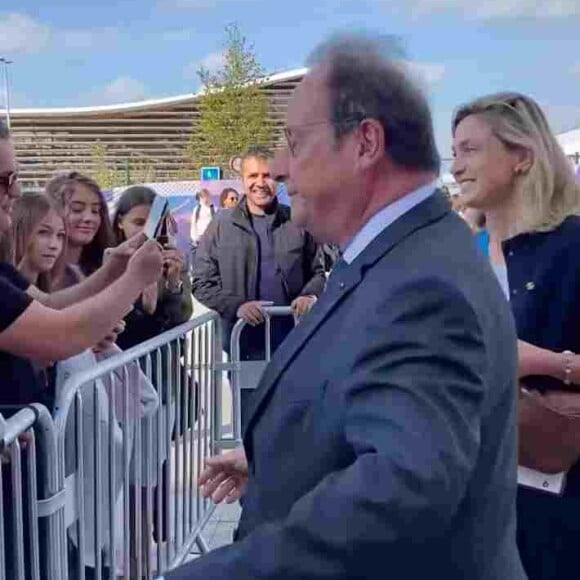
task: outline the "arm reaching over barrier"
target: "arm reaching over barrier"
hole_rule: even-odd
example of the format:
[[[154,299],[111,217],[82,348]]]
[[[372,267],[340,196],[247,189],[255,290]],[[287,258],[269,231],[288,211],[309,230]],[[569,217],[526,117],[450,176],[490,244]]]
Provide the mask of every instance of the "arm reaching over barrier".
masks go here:
[[[157,242],[149,241],[140,247],[132,256],[123,275],[104,290],[95,296],[62,310],[54,310],[43,305],[37,301],[33,301],[26,309],[10,326],[0,333],[0,350],[34,360],[62,360],[93,346],[105,338],[131,308],[134,301],[146,286],[154,282],[160,277],[162,270],[162,254]]]

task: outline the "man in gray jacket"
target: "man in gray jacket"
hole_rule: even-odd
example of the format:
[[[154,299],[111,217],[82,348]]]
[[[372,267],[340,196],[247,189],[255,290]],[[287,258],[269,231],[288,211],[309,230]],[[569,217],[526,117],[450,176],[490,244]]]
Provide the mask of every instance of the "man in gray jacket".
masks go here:
[[[242,176],[245,194],[236,208],[219,211],[201,239],[195,257],[193,271],[193,292],[198,301],[221,314],[224,331],[224,349],[229,352],[229,342],[233,326],[238,318],[244,319],[251,327],[244,330],[241,343],[242,360],[255,360],[264,358],[264,336],[262,307],[266,303],[283,306],[291,305],[295,314],[301,316],[307,312],[323,289],[325,280],[322,256],[311,235],[290,222],[290,208],[277,202],[276,185],[270,173],[270,157],[267,151],[256,147],[247,152],[242,158]],[[272,319],[272,351],[274,351],[293,327],[292,317]]]

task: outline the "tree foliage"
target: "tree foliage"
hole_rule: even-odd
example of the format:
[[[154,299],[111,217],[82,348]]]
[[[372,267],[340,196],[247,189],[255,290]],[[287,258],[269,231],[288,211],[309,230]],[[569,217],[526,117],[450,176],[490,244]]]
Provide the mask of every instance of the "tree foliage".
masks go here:
[[[124,178],[123,174],[110,164],[107,158],[107,146],[101,143],[97,143],[91,147],[91,166],[85,172],[96,181],[103,190],[108,190],[124,184]]]
[[[231,157],[239,155],[249,147],[255,145],[268,146],[272,138],[272,126],[269,116],[269,98],[259,87],[259,80],[265,76],[254,52],[254,48],[241,33],[237,25],[233,24],[225,27],[226,39],[224,46],[224,64],[219,70],[213,71],[201,66],[197,73],[204,89],[198,103],[200,118],[194,126],[186,154],[194,170],[204,165],[218,165],[226,168]]]
[[[90,167],[82,171],[93,178],[103,190],[109,190],[121,186],[126,186],[134,184],[141,184],[154,182],[156,179],[156,171],[154,162],[150,158],[127,155],[126,157],[121,157],[114,162],[111,162],[107,154],[107,146],[102,143],[97,143],[91,148],[90,163]]]

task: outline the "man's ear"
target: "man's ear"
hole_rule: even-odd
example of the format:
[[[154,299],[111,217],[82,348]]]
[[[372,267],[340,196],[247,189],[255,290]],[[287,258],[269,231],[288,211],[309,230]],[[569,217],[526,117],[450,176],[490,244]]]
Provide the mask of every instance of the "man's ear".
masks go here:
[[[360,136],[357,150],[358,160],[361,168],[367,168],[376,164],[379,160],[384,159],[385,149],[385,133],[384,128],[378,120],[374,119],[365,119],[360,124],[358,130]]]

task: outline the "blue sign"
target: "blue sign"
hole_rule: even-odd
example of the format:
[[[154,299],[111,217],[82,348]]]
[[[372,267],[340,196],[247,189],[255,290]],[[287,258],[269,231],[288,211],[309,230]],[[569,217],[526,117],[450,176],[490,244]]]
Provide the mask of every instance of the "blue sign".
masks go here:
[[[202,167],[200,173],[200,177],[201,181],[213,181],[222,179],[222,172],[221,167],[215,166],[208,167]]]

